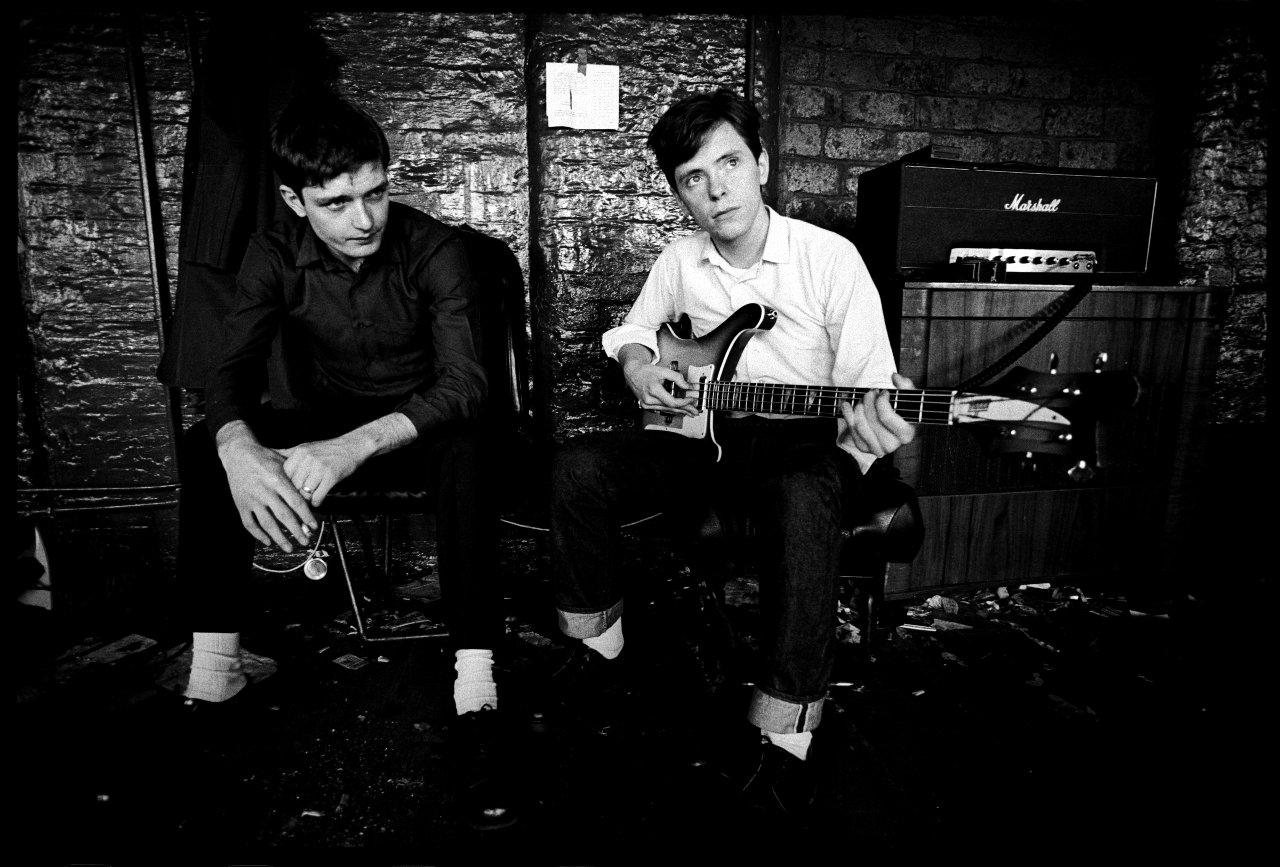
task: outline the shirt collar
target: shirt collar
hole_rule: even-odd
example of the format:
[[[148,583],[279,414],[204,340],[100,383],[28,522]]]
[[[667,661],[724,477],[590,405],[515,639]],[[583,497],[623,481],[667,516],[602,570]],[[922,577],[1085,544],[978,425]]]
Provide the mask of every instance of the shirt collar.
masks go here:
[[[325,267],[349,270],[320,240],[311,227],[310,222],[304,218],[300,218],[301,230],[295,256],[295,267],[302,269],[320,261]],[[400,261],[400,246],[392,241],[399,235],[395,230],[398,226],[394,207],[388,217],[388,222],[383,234],[383,239],[379,249],[369,260],[376,261],[385,257],[392,261]]]
[[[321,249],[323,245],[313,231],[309,222],[303,218],[301,236],[296,253],[295,264],[299,269],[304,268],[316,262],[323,261]]]
[[[788,220],[766,205],[770,217],[768,230],[761,260],[779,264],[789,262],[790,225]],[[731,267],[718,251],[708,233],[704,240],[701,259],[721,267]]]

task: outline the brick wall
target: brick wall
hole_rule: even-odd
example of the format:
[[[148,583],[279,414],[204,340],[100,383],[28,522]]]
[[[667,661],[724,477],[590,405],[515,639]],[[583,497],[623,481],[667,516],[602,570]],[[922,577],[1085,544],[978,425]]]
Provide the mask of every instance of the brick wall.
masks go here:
[[[1086,40],[1077,27],[1047,27],[1039,18],[909,15],[878,17],[838,16],[789,16],[781,18],[778,129],[781,170],[777,198],[781,210],[851,235],[857,211],[857,178],[863,172],[932,143],[958,148],[963,159],[981,162],[1022,161],[1044,166],[1149,171],[1152,164],[1151,133],[1155,70],[1132,51],[1111,51],[1092,31]]]
[[[536,153],[531,169],[536,175],[535,279],[539,288],[537,310],[542,340],[538,369],[551,430],[560,438],[588,430],[632,424],[634,403],[601,386],[607,379],[607,362],[600,348],[600,333],[621,321],[661,249],[673,236],[695,230],[671,194],[665,179],[644,143],[650,128],[667,106],[689,93],[719,85],[745,87],[746,20],[740,17],[708,15],[646,16],[553,15],[539,21],[532,57],[536,88],[529,108]],[[547,129],[545,113],[545,62],[576,62],[581,48],[589,62],[620,65],[620,130]]]
[[[1192,138],[1184,168],[1183,207],[1178,224],[1177,260],[1185,282],[1230,287],[1213,398],[1213,418],[1218,422],[1261,422],[1266,418],[1265,349],[1267,338],[1267,114],[1270,109],[1270,87],[1266,58],[1258,31],[1232,28],[1213,41],[1202,66],[1192,128]]]

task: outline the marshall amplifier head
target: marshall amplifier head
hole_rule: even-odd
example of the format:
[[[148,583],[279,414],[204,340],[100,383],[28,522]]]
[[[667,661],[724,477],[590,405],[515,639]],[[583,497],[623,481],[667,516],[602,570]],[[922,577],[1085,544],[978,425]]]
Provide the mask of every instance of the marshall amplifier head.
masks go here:
[[[894,274],[926,277],[946,269],[955,248],[998,250],[1069,250],[1093,254],[1095,274],[1138,277],[1148,269],[1157,184],[1154,178],[1095,171],[978,164],[932,158],[927,148],[860,175],[857,228],[860,249],[876,277]]]

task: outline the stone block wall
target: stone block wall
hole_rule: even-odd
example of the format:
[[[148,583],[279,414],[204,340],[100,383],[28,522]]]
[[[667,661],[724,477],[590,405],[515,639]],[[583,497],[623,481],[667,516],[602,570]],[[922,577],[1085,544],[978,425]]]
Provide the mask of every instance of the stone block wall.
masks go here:
[[[1087,40],[1078,26],[1054,26],[1033,16],[924,15],[854,16],[783,16],[779,25],[778,146],[782,167],[777,196],[780,209],[851,236],[857,213],[858,175],[932,143],[958,149],[962,159],[977,162],[1022,162],[1049,167],[1151,171],[1154,80],[1159,73],[1132,52],[1116,52],[1092,30]]]
[[[1191,139],[1184,166],[1183,206],[1178,224],[1177,260],[1184,282],[1230,287],[1213,394],[1213,417],[1216,422],[1261,423],[1267,413],[1266,362],[1268,287],[1267,275],[1268,213],[1268,117],[1273,110],[1267,60],[1260,33],[1254,29],[1230,28],[1210,44],[1199,77]]]

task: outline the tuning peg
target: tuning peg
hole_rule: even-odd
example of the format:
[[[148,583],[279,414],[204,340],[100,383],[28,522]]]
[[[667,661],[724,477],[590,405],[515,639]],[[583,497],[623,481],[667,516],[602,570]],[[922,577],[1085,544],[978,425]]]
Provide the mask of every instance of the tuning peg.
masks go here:
[[[1058,366],[1058,356],[1056,352],[1050,352],[1048,365],[1050,374],[1056,374]]]
[[[1093,361],[1094,368],[1094,372],[1097,373],[1102,371],[1102,367],[1107,363],[1109,357],[1107,352],[1103,351],[1096,354]]]
[[[1073,482],[1086,482],[1093,478],[1096,474],[1085,460],[1081,460],[1066,473]]]

